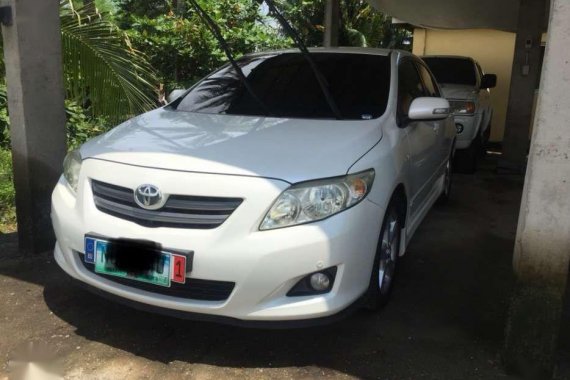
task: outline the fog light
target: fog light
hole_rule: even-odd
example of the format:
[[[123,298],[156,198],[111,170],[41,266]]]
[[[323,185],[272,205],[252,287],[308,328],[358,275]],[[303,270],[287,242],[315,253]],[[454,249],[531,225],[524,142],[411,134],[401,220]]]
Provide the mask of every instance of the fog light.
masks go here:
[[[317,291],[322,291],[328,289],[330,285],[330,279],[327,274],[321,273],[316,273],[310,276],[310,284],[313,289]]]
[[[337,266],[320,270],[320,271],[308,274],[299,280],[291,289],[287,294],[288,297],[305,296],[310,296],[329,293],[332,289],[334,284],[337,272]]]
[[[456,129],[458,134],[462,133],[464,129],[464,126],[462,124],[458,123],[456,123]]]

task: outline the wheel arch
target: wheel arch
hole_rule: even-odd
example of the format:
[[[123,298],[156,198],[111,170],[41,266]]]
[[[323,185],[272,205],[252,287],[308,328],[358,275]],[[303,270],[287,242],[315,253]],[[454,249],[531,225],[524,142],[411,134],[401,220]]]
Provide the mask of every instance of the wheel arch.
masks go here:
[[[389,204],[391,205],[394,204],[399,217],[402,224],[401,227],[406,227],[408,212],[408,199],[405,187],[403,183],[399,183],[394,190]]]

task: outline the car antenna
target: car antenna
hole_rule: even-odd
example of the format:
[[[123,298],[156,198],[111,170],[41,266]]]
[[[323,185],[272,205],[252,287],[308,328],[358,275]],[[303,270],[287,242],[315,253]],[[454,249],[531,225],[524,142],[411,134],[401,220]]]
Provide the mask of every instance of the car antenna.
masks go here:
[[[196,1],[197,0],[189,0],[192,5],[195,9],[202,20],[210,30],[218,42],[232,66],[237,73],[240,80],[248,92],[263,110],[267,116],[272,116],[272,113],[265,103],[258,97],[248,81],[240,66],[236,62],[227,43],[222,34],[219,27]]]
[[[306,46],[297,32],[289,23],[276,7],[273,0],[262,0],[266,3],[270,11],[280,24],[285,31],[293,40],[310,66],[315,76],[328,105],[337,120],[342,120],[342,115],[333,98],[326,80],[317,66]]]

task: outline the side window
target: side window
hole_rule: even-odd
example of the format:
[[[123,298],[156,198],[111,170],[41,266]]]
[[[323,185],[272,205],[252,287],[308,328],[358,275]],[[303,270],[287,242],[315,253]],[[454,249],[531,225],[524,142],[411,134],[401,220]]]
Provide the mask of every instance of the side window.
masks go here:
[[[422,83],[422,81],[414,63],[410,60],[405,60],[400,63],[398,71],[398,107],[397,111],[398,117],[398,122],[400,122],[401,118],[407,116],[409,111],[410,106],[413,100],[418,97],[426,96],[426,92]]]
[[[425,86],[427,92],[427,96],[432,97],[440,97],[439,89],[435,81],[430,73],[427,69],[423,64],[418,63],[417,65],[423,82]]]

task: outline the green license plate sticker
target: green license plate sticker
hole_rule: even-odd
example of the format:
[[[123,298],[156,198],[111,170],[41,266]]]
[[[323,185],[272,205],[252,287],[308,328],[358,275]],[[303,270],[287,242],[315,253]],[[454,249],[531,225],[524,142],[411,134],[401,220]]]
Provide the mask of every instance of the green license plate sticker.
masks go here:
[[[165,252],[161,253],[161,259],[155,269],[143,274],[134,275],[116,268],[112,262],[106,259],[106,255],[109,242],[97,240],[95,250],[95,272],[102,274],[124,278],[144,282],[155,285],[166,287],[171,287],[171,281],[170,271],[171,265],[171,254]]]

